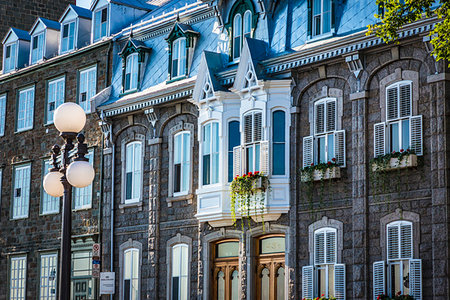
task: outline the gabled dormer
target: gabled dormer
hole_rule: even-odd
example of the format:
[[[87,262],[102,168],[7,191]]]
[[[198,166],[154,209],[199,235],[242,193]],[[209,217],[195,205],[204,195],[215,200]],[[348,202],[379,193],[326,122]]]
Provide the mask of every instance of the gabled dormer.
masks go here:
[[[196,82],[192,96],[194,100],[199,107],[206,103],[212,102],[211,101],[220,99],[219,93],[223,92],[230,92],[223,86],[222,86],[215,76],[218,72],[223,71],[224,65],[224,54],[206,51],[203,51],[202,55]]]
[[[244,45],[242,51],[240,61],[236,75],[234,84],[232,89],[243,94],[248,93],[252,91],[261,87],[261,83],[258,81],[262,79],[263,74],[259,62],[267,57],[268,51],[267,43],[266,42],[250,38],[246,38],[244,41]]]
[[[26,31],[14,28],[10,28],[8,32],[2,42],[3,46],[3,73],[5,74],[13,71],[20,68],[24,67],[28,62],[29,57],[30,41],[30,35]]]
[[[70,4],[66,9],[59,21],[61,25],[60,30],[60,42],[59,53],[61,54],[69,52],[84,47],[90,43],[91,22],[92,16],[92,12],[88,9],[77,6]]]
[[[52,57],[58,54],[59,45],[60,23],[55,21],[42,18],[38,18],[35,22],[30,31],[29,34],[31,36],[30,53],[30,65],[35,64],[44,60]]]
[[[143,42],[129,38],[126,44],[122,50],[119,54],[122,58],[122,65],[123,69],[122,78],[122,94],[126,94],[134,92],[140,89],[142,79],[145,71],[145,67],[151,48],[147,47]]]
[[[91,41],[96,42],[106,37],[116,33],[134,22],[145,14],[153,9],[155,7],[142,0],[129,1],[127,0],[94,0],[91,5],[92,17]],[[115,16],[113,20],[111,20],[111,16]]]
[[[186,78],[188,76],[192,62],[195,48],[199,34],[199,33],[193,30],[191,26],[178,22],[176,22],[166,39],[168,43],[169,55],[168,77],[169,81]]]

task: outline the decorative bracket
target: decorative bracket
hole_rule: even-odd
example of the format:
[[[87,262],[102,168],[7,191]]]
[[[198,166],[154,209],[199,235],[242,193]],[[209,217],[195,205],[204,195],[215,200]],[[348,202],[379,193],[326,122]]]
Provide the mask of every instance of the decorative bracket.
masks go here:
[[[104,136],[105,142],[105,146],[106,148],[110,148],[112,144],[112,124],[107,122],[104,120],[100,121],[99,120],[99,125]]]
[[[354,74],[357,79],[360,73],[363,69],[363,65],[359,53],[355,53],[345,57],[345,60],[348,66],[350,71]]]
[[[153,130],[153,137],[157,136],[156,135],[156,127],[155,127],[157,120],[158,122],[157,110],[152,107],[150,108],[145,110],[145,114],[147,117],[148,121],[152,124]]]

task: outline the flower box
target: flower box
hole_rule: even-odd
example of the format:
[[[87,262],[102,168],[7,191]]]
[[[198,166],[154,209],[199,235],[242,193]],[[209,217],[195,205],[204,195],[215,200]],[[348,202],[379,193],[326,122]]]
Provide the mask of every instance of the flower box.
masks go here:
[[[307,173],[305,175],[305,173],[301,175],[301,182],[317,181],[334,179],[339,178],[341,177],[340,168],[341,167],[335,166],[324,169],[317,169],[313,170],[311,175]]]
[[[389,171],[398,169],[402,169],[412,167],[416,167],[417,165],[417,155],[415,154],[409,154],[402,157],[393,157],[388,160],[390,161],[385,164],[386,163],[378,162],[373,162],[372,165],[372,170],[373,172],[382,171]]]

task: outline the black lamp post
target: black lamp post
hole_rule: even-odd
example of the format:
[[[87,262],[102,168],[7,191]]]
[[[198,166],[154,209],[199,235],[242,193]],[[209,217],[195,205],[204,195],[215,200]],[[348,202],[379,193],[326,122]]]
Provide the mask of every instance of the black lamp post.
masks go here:
[[[61,242],[61,248],[59,272],[59,300],[70,300],[71,262],[71,222],[72,218],[71,214],[72,204],[72,187],[82,188],[91,184],[94,178],[95,172],[85,155],[88,153],[84,135],[76,133],[81,131],[85,125],[86,119],[85,113],[81,107],[74,103],[65,103],[58,107],[54,115],[54,123],[65,143],[61,149],[58,145],[52,146],[52,161],[53,167],[45,177],[43,183],[45,191],[50,195],[56,197],[63,197],[62,221]],[[74,148],[73,140],[77,138],[77,150],[74,160],[71,156],[71,152]],[[58,158],[61,157],[62,164],[59,167]]]

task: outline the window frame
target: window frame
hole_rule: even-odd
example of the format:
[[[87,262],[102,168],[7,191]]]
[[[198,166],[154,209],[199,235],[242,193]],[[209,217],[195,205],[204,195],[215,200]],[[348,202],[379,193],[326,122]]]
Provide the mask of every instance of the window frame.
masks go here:
[[[59,214],[60,210],[60,198],[58,197],[53,197],[47,194],[42,186],[41,187],[40,208],[40,215],[44,215]],[[43,160],[42,159],[43,164],[42,169],[42,180],[48,173],[47,171],[46,173],[47,166],[51,168],[51,158],[47,158]],[[57,209],[51,210],[44,210],[44,206],[45,208],[46,206],[44,203],[47,201],[53,201],[57,202]]]
[[[25,254],[17,254],[15,255],[11,255],[8,260],[9,261],[8,276],[9,274],[8,287],[8,295],[10,300],[24,300],[28,297],[26,297],[27,285],[27,266],[28,262],[27,255]],[[15,279],[13,279],[12,272],[13,265],[13,261],[17,261],[15,260],[24,260],[24,267],[22,270],[23,274],[23,278]],[[22,282],[23,288],[19,287],[20,288],[15,288],[15,284],[13,289],[12,281],[14,280],[18,281],[21,280]],[[14,288],[14,290],[22,290],[23,294],[22,295],[24,296],[20,297],[13,297],[14,292],[13,294],[12,292]]]
[[[11,201],[11,220],[28,219],[29,215],[31,192],[31,186],[32,172],[31,163],[26,163],[13,166],[13,172],[12,191],[11,195],[13,195]],[[28,185],[23,188],[27,188],[28,198],[23,200],[23,205],[26,206],[26,213],[20,214],[15,215],[16,205],[16,179],[18,170],[23,170],[28,169],[28,175],[29,177],[27,181],[22,180],[22,183]],[[22,187],[21,189],[21,198],[22,196]]]
[[[220,122],[217,120],[209,120],[202,125],[201,130],[201,187],[209,186],[213,186],[221,183],[221,175],[220,168],[221,170],[220,155],[221,143],[220,130],[221,132]],[[207,126],[211,127],[210,128],[210,136],[209,138],[211,143],[209,149],[209,153],[205,154],[205,131]],[[205,156],[210,155],[209,166],[209,177],[207,183],[205,183],[206,175],[204,174],[205,168]],[[216,139],[214,139],[214,135],[213,129],[215,124],[217,127],[217,135]],[[218,151],[214,153],[214,140],[217,142],[217,147]],[[214,182],[214,175],[218,176]],[[217,170],[214,169],[214,167],[217,163]]]
[[[143,164],[144,166],[145,148],[145,144],[143,139],[132,139],[134,140],[127,141],[123,143],[123,153],[122,166],[123,164],[122,171],[122,204],[129,205],[134,205],[138,204],[142,202],[143,190],[143,183],[144,171]],[[140,165],[140,170],[141,176],[140,174],[139,191],[139,197],[133,199],[133,189],[131,191],[131,196],[132,198],[128,199],[126,198],[127,189],[126,191],[127,185],[126,179],[127,167],[127,146],[134,144],[140,144],[141,148],[140,162],[139,167]],[[136,160],[134,151],[133,149],[133,162],[135,158]],[[132,174],[132,189],[133,187],[133,180],[134,176]],[[133,168],[133,174],[135,171]]]
[[[238,62],[242,53],[243,44],[246,37],[251,37],[253,30],[252,21],[253,17],[253,13],[250,9],[246,9],[243,14],[239,12],[234,14],[232,22],[231,46],[232,60],[234,62]],[[236,55],[236,41],[239,37],[239,55]],[[236,24],[238,16],[240,19],[240,24]],[[247,31],[247,24],[249,27],[250,31]],[[237,28],[235,27],[239,27],[239,31],[237,34]],[[251,16],[248,20],[247,16]],[[250,24],[246,23],[250,21]]]
[[[74,187],[72,190],[73,204],[72,203],[74,211],[85,210],[91,209],[93,204],[94,192],[95,179],[94,177],[94,181],[89,185],[83,188],[78,188]],[[82,193],[82,192],[86,193],[87,190],[88,196],[90,196],[89,202],[90,203],[79,206],[76,205],[77,201],[77,197],[81,198],[87,194],[77,195],[77,193]],[[91,149],[88,149],[88,152],[86,156],[93,167],[95,166],[95,151],[92,147]]]
[[[3,137],[5,134],[6,129],[6,125],[7,99],[7,95],[5,92],[4,94],[0,94],[0,137]]]
[[[19,41],[14,41],[3,46],[3,54],[4,52],[3,59],[3,73],[6,74],[11,72],[17,69],[17,62],[19,46]],[[6,61],[7,59],[6,55],[7,53],[7,48],[14,46],[15,46],[14,53],[14,55],[10,49],[10,51],[9,64],[8,65]],[[11,62],[13,62],[13,66],[11,69]],[[8,69],[4,66],[9,65],[9,67]]]
[[[78,70],[77,91],[77,102],[84,110],[86,114],[93,113],[90,100],[97,94],[97,89],[98,73],[97,64],[91,65],[84,68]],[[89,76],[93,71],[95,75],[95,80],[91,81],[96,85],[93,87],[88,85],[90,81]],[[84,83],[86,91],[82,92],[82,84],[81,79],[83,74],[86,74],[86,83]],[[82,102],[83,93],[85,93],[86,100]],[[94,88],[93,92],[89,89]],[[93,94],[89,97],[89,93]],[[85,101],[85,104],[81,103]]]
[[[211,291],[211,295],[218,295],[218,284],[217,275],[221,270],[224,274],[224,283],[225,287],[232,287],[229,293],[225,292],[224,298],[227,300],[232,298],[230,294],[231,294],[233,290],[232,281],[233,280],[232,276],[236,271],[239,272],[239,261],[240,261],[239,249],[241,245],[239,239],[235,238],[229,238],[216,241],[207,245],[210,247],[211,268],[213,270],[210,284],[212,284]],[[237,256],[228,256],[218,257],[218,249],[219,245],[227,243],[237,243],[238,251]],[[238,287],[237,292],[239,298],[239,273],[238,274]],[[226,297],[227,294],[230,297]]]
[[[313,39],[318,38],[325,37],[332,34],[333,26],[333,21],[332,23],[333,15],[333,2],[332,0],[319,0],[321,3],[321,8],[320,13],[315,15],[314,12],[314,4],[315,0],[310,0],[311,2],[311,38]],[[326,1],[330,2],[329,3],[329,18],[330,30],[326,32],[323,31],[324,27],[324,16],[327,12],[328,11],[324,11],[324,2]],[[316,17],[320,17],[320,33],[316,33],[317,30],[315,21]]]
[[[138,248],[130,247],[132,248],[128,248],[123,251],[123,262],[122,279],[122,283],[121,281],[122,287],[123,287],[121,296],[125,297],[125,281],[130,279],[131,283],[131,285],[134,280],[137,280],[138,284],[137,293],[137,300],[141,299],[140,298],[140,282],[141,272],[140,268],[141,264],[139,264],[141,253],[140,255],[140,251]],[[125,278],[125,268],[127,267],[126,254],[131,251],[131,278]],[[138,264],[138,268],[137,273],[138,274],[137,278],[133,278],[134,266],[133,262],[134,260],[134,255],[137,255]],[[132,299],[130,294],[130,297],[129,299]],[[130,289],[130,293],[131,293],[131,287]]]
[[[66,22],[61,24],[61,31],[60,36],[61,34],[60,47],[60,54],[62,54],[70,52],[77,49],[77,41],[78,17],[77,19]],[[73,43],[70,48],[70,25],[72,25],[73,23],[73,30],[72,43]],[[64,37],[64,30],[65,26],[68,26],[68,33],[67,37]],[[67,49],[64,49],[64,48],[65,38],[67,42]]]
[[[173,294],[174,284],[174,276],[173,272],[174,258],[174,251],[176,248],[180,248],[180,264],[179,275],[180,279],[185,276],[186,276],[186,300],[190,298],[190,293],[189,295],[190,287],[189,289],[190,283],[190,263],[189,265],[190,260],[189,245],[185,243],[178,243],[171,246],[171,258],[170,263],[171,261],[170,269],[171,267],[170,274],[170,283],[169,287],[172,298],[170,299],[175,299]],[[179,294],[178,294],[176,299],[181,300],[185,299],[181,299],[182,281],[180,280],[178,282],[178,290]],[[187,250],[186,251],[186,262],[182,262],[183,256],[183,249]],[[185,275],[182,274],[183,264],[186,264],[186,268],[187,274]]]
[[[92,41],[93,43],[97,42],[101,40],[105,37],[109,36],[109,27],[110,9],[109,4],[105,6],[101,7],[93,11],[92,16],[93,16],[92,27],[93,27],[92,34]],[[106,8],[106,20],[102,23],[103,12]],[[102,35],[102,24],[105,24],[106,22],[105,35]],[[101,13],[98,15],[100,16],[100,20],[98,24],[96,24],[97,13]],[[100,32],[98,37],[96,39],[96,35],[98,31]],[[98,28],[96,27],[99,26]]]
[[[188,49],[188,42],[186,37],[182,36],[173,41],[171,49],[172,53],[170,62],[171,66],[170,74],[171,80],[182,78],[187,75],[187,61],[188,57],[187,53]],[[177,67],[176,71],[177,71],[176,75],[174,77],[174,63],[175,59],[177,62]],[[178,53],[174,53],[176,52],[174,50],[177,45]],[[181,42],[184,42],[184,50],[182,46],[183,43]],[[184,64],[183,64],[179,62],[184,62]]]
[[[243,133],[241,139],[241,143],[243,147],[244,151],[243,155],[245,160],[244,169],[244,174],[251,172],[261,171],[261,144],[264,140],[264,130],[263,130],[265,122],[264,121],[264,114],[263,110],[254,109],[256,110],[251,110],[243,114],[241,123],[243,127]],[[251,133],[252,135],[251,142],[246,142],[245,118],[250,115],[252,116],[252,124]],[[261,136],[259,140],[255,140],[255,115],[260,113],[261,117],[261,125],[260,132]],[[252,164],[251,171],[249,166],[248,149],[252,152]]]
[[[15,133],[17,133],[33,129],[34,123],[34,118],[35,96],[35,86],[33,85],[34,86],[30,86],[19,89],[17,93],[16,117],[15,129],[16,127]],[[27,102],[24,103],[25,109],[23,109],[24,113],[24,121],[26,118],[26,111],[31,112],[31,118],[28,119],[31,124],[20,128],[18,127],[19,123],[20,107],[21,95],[25,93],[29,93],[27,92],[32,91],[32,99]],[[25,102],[28,99],[24,99]],[[32,109],[29,108],[32,106]]]
[[[45,56],[46,40],[46,29],[38,33],[36,33],[31,36],[30,47],[30,65],[33,65],[43,61]],[[34,54],[33,56],[34,50],[35,38],[37,38],[37,53],[36,57],[37,56],[36,60],[34,60]],[[43,49],[39,50],[39,41],[42,37],[42,48]]]
[[[337,127],[338,123],[338,99],[331,97],[327,97],[321,99],[314,102],[313,120],[313,124],[314,130],[313,129],[315,143],[314,141],[315,152],[314,164],[325,163],[330,161],[334,158],[336,158],[335,147],[336,141],[334,135],[338,131]],[[327,130],[327,121],[328,111],[327,104],[334,102],[335,111],[334,122],[334,130]],[[324,104],[323,117],[323,132],[317,132],[317,106]],[[324,138],[325,142],[324,144],[325,149],[324,153],[325,161],[320,163],[320,152],[319,143],[321,138]],[[330,147],[330,139],[331,135],[333,138],[333,143],[332,147],[334,156],[330,157],[329,151]]]
[[[334,283],[330,288],[330,269],[332,266],[331,273],[333,277],[332,283],[336,282],[335,281],[335,265],[337,264],[338,256],[337,258],[338,248],[337,243],[338,236],[336,228],[328,227],[324,227],[314,231],[313,237],[314,239],[314,247],[313,245],[314,253],[314,279],[318,295],[324,292],[320,291],[319,280],[319,272],[325,269],[325,286],[326,288],[325,297],[329,297],[329,293],[330,289],[334,290]],[[324,263],[316,263],[316,242],[317,242],[316,238],[318,233],[324,233],[324,243],[323,247]],[[327,235],[330,233],[334,233],[334,241],[335,239],[334,248],[334,262],[327,262]]]
[[[47,253],[40,253],[39,258],[39,300],[56,300],[56,297],[58,293],[58,253],[56,252],[49,252]],[[53,267],[55,271],[55,278],[51,281],[55,284],[51,285],[49,283],[50,280],[49,277],[50,274],[48,274],[44,277],[48,284],[43,287],[45,288],[49,288],[54,287],[55,291],[54,297],[48,296],[47,297],[42,295],[42,285],[43,277],[42,270],[43,266],[42,261],[43,257],[51,257],[55,258],[55,266],[53,266]]]
[[[271,153],[272,167],[271,169],[272,173],[271,175],[275,177],[285,177],[287,174],[286,161],[286,157],[288,157],[287,153],[287,141],[286,134],[288,127],[286,127],[286,118],[287,112],[283,109],[275,107],[271,112],[272,121],[271,125],[272,129],[272,136],[271,143],[272,149]],[[281,174],[275,174],[275,159],[274,159],[276,155],[275,152],[275,145],[283,145],[283,153],[284,157],[283,168],[283,173]],[[283,119],[284,123],[283,130],[284,130],[282,138],[283,142],[277,141],[275,141],[276,130],[274,117],[275,117],[275,113],[279,113],[282,112],[283,114]]]
[[[234,147],[240,146],[241,144],[241,123],[240,119],[231,119],[227,121],[227,153],[228,157],[227,162],[227,172],[228,170],[227,179],[227,183],[231,183],[233,181],[234,175]],[[238,145],[230,146],[230,140],[231,136],[230,127],[231,123],[237,123],[238,143],[239,141]]]
[[[139,78],[140,67],[139,58],[139,52],[135,52],[128,55],[124,58],[124,68],[123,89],[123,93],[126,93],[138,90],[139,86]],[[127,75],[130,74],[129,86],[127,89]],[[135,82],[135,86],[133,86],[133,82]],[[128,60],[133,60],[131,61]]]
[[[173,170],[173,179],[174,177],[172,189],[174,198],[175,197],[181,196],[189,194],[190,190],[191,190],[190,186],[191,186],[192,154],[191,148],[192,132],[188,130],[182,130],[184,131],[179,131],[173,135],[173,160],[171,166]],[[180,162],[180,189],[177,193],[175,190],[176,182],[177,181],[175,168],[176,162],[175,160],[176,158],[175,152],[177,147],[176,138],[181,135],[180,157],[181,161]],[[188,158],[188,163],[183,161],[185,147],[184,142],[185,142],[184,135],[188,135],[187,139],[189,143],[188,147],[189,151],[187,158]],[[188,176],[188,185],[185,191],[182,187],[183,186],[184,175]],[[187,163],[188,166],[188,172],[186,175],[183,171]]]
[[[54,122],[53,118],[49,120],[50,113],[53,116],[54,112],[58,107],[60,105],[64,103],[65,103],[66,98],[65,87],[66,87],[65,83],[65,75],[63,75],[49,80],[47,80],[46,85],[46,102],[45,117],[45,121],[44,125],[49,125],[54,123]],[[54,101],[50,102],[50,86],[54,84],[55,84],[55,94],[57,94],[56,92],[58,88],[58,83],[62,82],[62,99],[57,99],[56,95]],[[54,105],[54,109],[50,112],[49,107],[50,103],[55,103]]]

